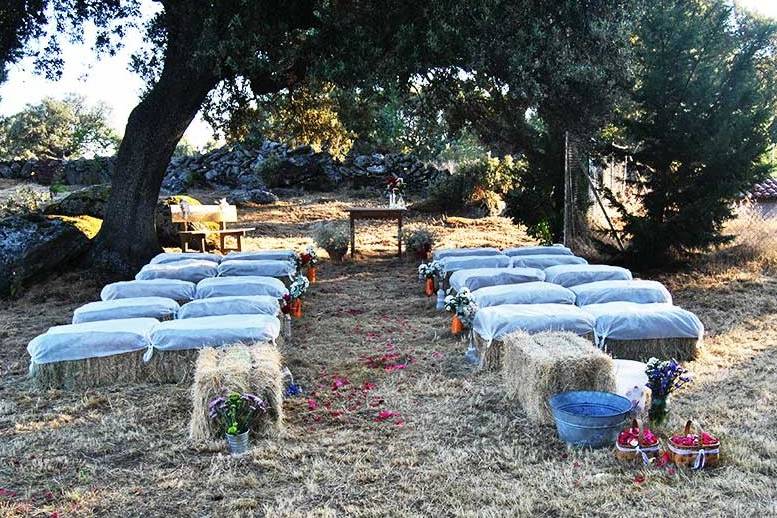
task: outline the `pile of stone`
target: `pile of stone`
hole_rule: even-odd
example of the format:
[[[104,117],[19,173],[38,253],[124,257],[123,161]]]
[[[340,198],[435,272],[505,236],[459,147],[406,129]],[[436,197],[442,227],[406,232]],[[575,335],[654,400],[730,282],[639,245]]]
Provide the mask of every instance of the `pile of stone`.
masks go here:
[[[428,185],[447,175],[447,171],[437,169],[408,154],[354,154],[341,161],[335,160],[328,152],[317,152],[307,145],[293,147],[277,142],[266,140],[257,145],[238,144],[222,147],[203,154],[173,157],[162,184],[163,194],[171,195],[186,192],[189,188],[197,186],[230,191],[226,197],[232,203],[271,203],[277,200],[276,193],[300,193],[306,191],[330,191],[341,188],[381,188],[392,174],[404,177],[409,191],[424,192]],[[91,185],[109,182],[115,163],[115,157],[98,157],[90,160],[82,159],[69,161],[55,160],[32,160],[0,163],[0,177],[32,180],[44,184],[61,183],[71,185]]]

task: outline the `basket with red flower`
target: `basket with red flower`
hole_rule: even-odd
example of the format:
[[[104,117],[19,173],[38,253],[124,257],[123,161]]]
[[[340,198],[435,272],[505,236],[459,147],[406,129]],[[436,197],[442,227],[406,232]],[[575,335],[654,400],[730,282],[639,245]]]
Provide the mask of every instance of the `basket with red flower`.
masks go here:
[[[637,419],[633,419],[630,427],[625,429],[618,435],[615,446],[615,455],[617,459],[626,462],[632,462],[636,460],[640,460],[646,465],[650,463],[650,459],[658,456],[660,448],[660,439],[648,428],[644,426]]]
[[[673,462],[679,466],[691,467],[693,469],[701,469],[705,467],[715,467],[719,464],[720,440],[705,431],[699,430],[699,433],[692,433],[691,429],[692,425],[692,421],[688,420],[685,426],[682,434],[672,436],[669,441],[668,448]]]

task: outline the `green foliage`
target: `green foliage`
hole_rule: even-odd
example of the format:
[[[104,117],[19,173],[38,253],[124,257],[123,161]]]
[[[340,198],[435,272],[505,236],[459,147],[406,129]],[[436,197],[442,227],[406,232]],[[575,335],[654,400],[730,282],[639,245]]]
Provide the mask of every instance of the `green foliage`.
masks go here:
[[[538,240],[540,245],[549,246],[554,243],[554,235],[552,227],[550,223],[547,219],[542,219],[537,223],[528,227],[527,228],[527,234],[531,237]]]
[[[46,97],[38,105],[29,105],[19,113],[0,119],[0,159],[8,160],[41,158],[70,159],[89,155],[113,153],[120,139],[108,124],[109,110],[106,105],[87,106],[83,97],[71,95],[61,100]]]
[[[11,192],[5,194],[0,202],[0,218],[12,215],[17,215],[35,213],[39,212],[47,203],[51,201],[51,194],[49,191],[36,189],[30,186],[22,186],[16,188]]]
[[[329,221],[327,222],[322,222],[316,225],[313,232],[313,239],[317,246],[326,250],[332,259],[337,261],[341,260],[348,250],[350,242],[350,232],[348,224],[344,222]]]
[[[279,157],[273,154],[271,154],[263,161],[254,168],[256,174],[260,175],[268,186],[272,186],[283,185],[282,181],[283,168],[282,170],[283,160]]]
[[[473,204],[484,203],[487,214],[494,213],[497,205],[502,196],[510,191],[525,170],[527,164],[522,160],[515,160],[512,156],[508,155],[502,158],[487,156],[475,161],[464,163],[453,174],[440,180],[429,187],[429,197],[440,210],[447,211],[460,211]]]
[[[633,95],[633,107],[627,111],[622,122],[627,145],[633,149],[634,166],[639,175],[638,183],[641,190],[642,212],[631,213],[619,205],[626,222],[625,230],[632,236],[631,251],[640,261],[653,263],[724,241],[721,231],[723,223],[732,216],[732,201],[769,173],[769,167],[761,159],[775,136],[774,114],[777,101],[777,79],[774,54],[775,24],[733,12],[731,6],[722,0],[666,0],[652,4],[645,13],[634,41],[638,79]]]

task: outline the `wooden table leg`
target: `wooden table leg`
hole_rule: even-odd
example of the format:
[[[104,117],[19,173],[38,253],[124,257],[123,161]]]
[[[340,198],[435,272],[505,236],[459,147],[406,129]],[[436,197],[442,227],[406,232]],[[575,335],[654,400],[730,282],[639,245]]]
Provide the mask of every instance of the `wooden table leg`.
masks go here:
[[[225,235],[220,233],[219,236],[219,240],[220,252],[223,254],[225,251]]]
[[[351,249],[351,258],[354,259],[355,257],[355,220],[353,214],[351,214],[350,219],[350,227]]]
[[[401,212],[398,218],[398,257],[402,259],[402,215]]]
[[[237,250],[238,252],[242,251],[242,238],[243,234],[239,234],[236,236],[237,242]]]

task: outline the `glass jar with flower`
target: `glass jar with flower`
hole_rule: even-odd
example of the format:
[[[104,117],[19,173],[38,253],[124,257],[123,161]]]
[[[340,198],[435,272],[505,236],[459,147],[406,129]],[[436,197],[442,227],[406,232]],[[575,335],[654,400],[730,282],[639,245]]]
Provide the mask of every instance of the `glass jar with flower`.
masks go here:
[[[675,360],[662,361],[654,357],[647,362],[646,373],[648,379],[647,386],[651,391],[651,404],[648,414],[650,421],[657,425],[661,425],[665,421],[669,411],[670,397],[673,392],[681,388],[692,379],[686,370]]]

